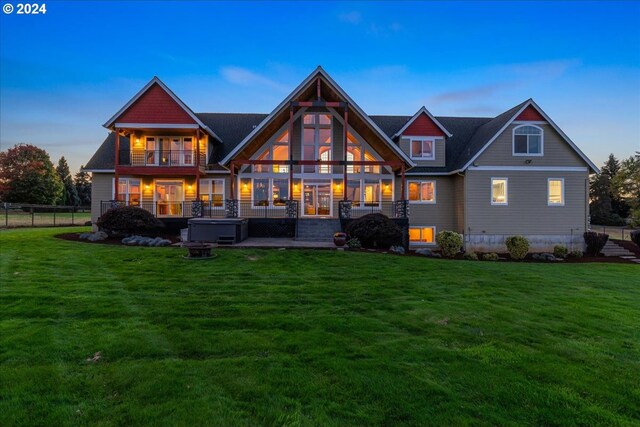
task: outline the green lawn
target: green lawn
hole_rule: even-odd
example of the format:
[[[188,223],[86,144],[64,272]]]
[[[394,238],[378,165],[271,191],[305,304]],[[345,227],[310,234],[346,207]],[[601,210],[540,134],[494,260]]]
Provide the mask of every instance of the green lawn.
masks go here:
[[[523,264],[435,260],[382,254],[303,250],[217,250],[218,257],[210,261],[183,260],[183,249],[103,246],[57,240],[51,236],[67,229],[0,230],[0,425],[400,425],[640,425],[640,266],[623,264]],[[96,362],[86,362],[98,351],[102,357]]]

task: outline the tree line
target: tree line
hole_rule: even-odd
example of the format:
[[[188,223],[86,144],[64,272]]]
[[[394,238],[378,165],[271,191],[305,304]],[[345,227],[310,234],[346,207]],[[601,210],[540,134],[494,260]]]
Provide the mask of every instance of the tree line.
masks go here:
[[[590,211],[592,224],[607,225],[625,225],[629,223],[635,226],[640,226],[640,152],[636,152],[635,155],[621,161],[611,154],[601,169],[600,173],[592,176],[590,180]]]
[[[89,173],[83,171],[81,166],[80,170],[73,177],[64,155],[60,158],[55,168],[49,155],[45,150],[29,144],[18,144],[4,152],[0,152],[0,201],[5,202],[50,205],[87,206],[91,204],[91,178]]]

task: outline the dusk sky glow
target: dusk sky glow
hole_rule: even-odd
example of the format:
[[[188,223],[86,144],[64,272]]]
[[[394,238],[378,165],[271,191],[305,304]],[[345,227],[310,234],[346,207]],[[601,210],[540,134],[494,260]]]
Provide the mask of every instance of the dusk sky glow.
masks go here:
[[[322,66],[368,114],[412,115],[424,104],[435,116],[494,116],[532,97],[598,166],[611,151],[623,159],[640,149],[640,2],[350,2],[139,2],[47,1],[45,15],[0,14],[0,145],[3,151],[17,143],[32,143],[48,150],[54,162],[64,154],[74,172],[91,157],[108,132],[101,125],[156,74],[195,112],[269,112],[318,65]]]

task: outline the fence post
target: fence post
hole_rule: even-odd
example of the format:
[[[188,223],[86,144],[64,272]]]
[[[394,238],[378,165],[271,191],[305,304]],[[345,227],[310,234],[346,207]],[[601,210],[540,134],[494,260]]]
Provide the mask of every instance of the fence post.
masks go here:
[[[34,211],[33,207],[30,207],[31,217],[31,224],[33,228],[34,225]]]
[[[75,206],[72,206],[71,213],[72,221],[72,225],[75,225],[74,220],[74,218]]]
[[[54,206],[53,209],[53,224],[55,227],[56,223],[56,206]]]
[[[8,227],[8,203],[5,202],[4,204],[5,212],[5,226]]]

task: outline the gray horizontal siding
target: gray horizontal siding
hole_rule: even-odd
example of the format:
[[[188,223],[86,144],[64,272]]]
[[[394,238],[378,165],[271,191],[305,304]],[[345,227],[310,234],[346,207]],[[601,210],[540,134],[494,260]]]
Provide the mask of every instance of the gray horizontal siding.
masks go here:
[[[440,138],[435,140],[435,160],[412,160],[419,166],[433,166],[433,167],[446,165],[445,146],[445,138]],[[410,139],[404,137],[400,139],[399,145],[402,151],[410,158]]]
[[[466,199],[467,233],[476,234],[570,234],[572,229],[574,234],[584,232],[587,214],[586,191],[586,183],[588,176],[586,172],[560,172],[500,171],[477,171],[469,170],[467,174],[467,192]],[[565,206],[547,206],[547,178],[565,178]],[[491,205],[491,177],[508,177],[508,206],[497,206]]]

